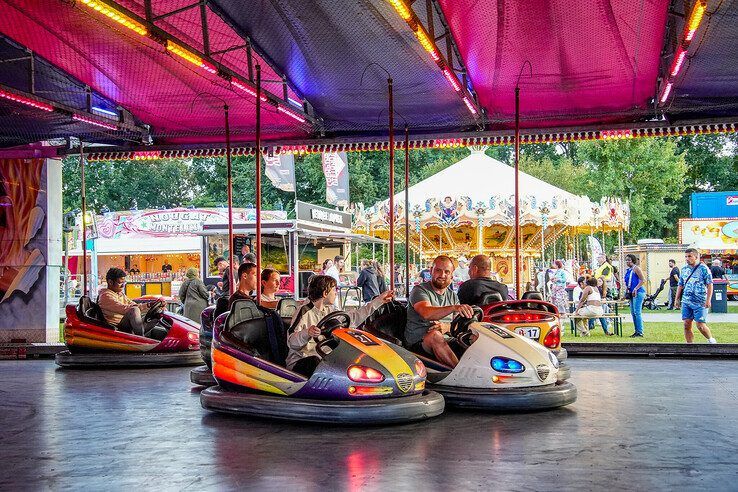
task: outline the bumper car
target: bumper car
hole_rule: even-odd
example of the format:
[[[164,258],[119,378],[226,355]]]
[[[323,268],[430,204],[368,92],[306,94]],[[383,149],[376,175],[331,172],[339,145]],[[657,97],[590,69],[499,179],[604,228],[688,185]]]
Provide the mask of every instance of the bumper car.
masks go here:
[[[559,368],[558,379],[563,380],[570,379],[571,373],[570,367],[566,362],[568,355],[566,349],[561,346],[562,327],[559,314],[555,305],[542,300],[541,293],[535,292],[524,292],[522,300],[509,300],[503,301],[500,296],[494,294],[485,296],[480,305],[484,315],[482,321],[489,322],[503,327],[520,335],[535,341],[547,348],[556,356],[559,362]]]
[[[513,412],[551,409],[574,403],[577,395],[575,386],[569,382],[557,380],[559,361],[551,351],[528,338],[495,324],[481,321],[483,314],[480,308],[475,308],[475,319],[455,318],[451,326],[449,344],[460,359],[456,368],[450,368],[424,354],[414,354],[427,365],[427,387],[442,394],[449,406],[495,412]],[[388,303],[370,316],[361,328],[393,343],[402,344],[406,319],[406,310],[400,303]]]
[[[321,360],[309,377],[285,368],[286,344],[286,331],[281,323],[268,322],[268,317],[252,301],[240,300],[235,302],[222,325],[217,319],[213,329],[212,349],[212,370],[218,385],[201,391],[201,404],[207,410],[266,418],[336,424],[385,424],[415,421],[439,415],[444,409],[443,396],[425,389],[425,365],[412,354],[361,331],[349,329],[349,316],[342,312],[332,313],[320,321],[321,336],[316,348]]]
[[[56,362],[60,367],[77,368],[167,367],[200,364],[198,325],[188,319],[160,308],[153,308],[148,311],[144,319],[144,325],[149,328],[142,336],[120,331],[113,325],[107,323],[98,305],[85,296],[81,298],[78,306],[70,305],[66,307],[66,321],[64,325],[65,344],[69,349],[56,355]]]
[[[220,298],[215,306],[210,306],[204,310],[201,315],[200,335],[200,350],[202,358],[206,365],[201,366],[191,370],[190,377],[191,382],[197,385],[206,387],[218,384],[212,374],[211,347],[213,330],[213,326],[217,318],[222,316],[220,323],[222,326],[228,311],[227,298]],[[290,298],[284,298],[279,301],[276,311],[281,318],[285,326],[289,326],[290,321],[292,317],[297,309],[297,301]]]

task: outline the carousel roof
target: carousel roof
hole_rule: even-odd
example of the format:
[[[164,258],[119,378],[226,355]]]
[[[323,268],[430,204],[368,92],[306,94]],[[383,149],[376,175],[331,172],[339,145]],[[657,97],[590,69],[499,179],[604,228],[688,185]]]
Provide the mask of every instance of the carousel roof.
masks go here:
[[[488,202],[491,196],[506,198],[514,194],[515,172],[513,167],[487,155],[482,148],[473,148],[471,154],[454,164],[414,185],[409,188],[409,199],[411,211],[414,205],[424,206],[426,200],[432,197],[442,200],[447,196],[453,199],[468,197],[473,203]],[[534,205],[546,202],[549,209],[553,201],[568,200],[573,203],[581,199],[575,195],[542,180],[520,171],[520,198],[532,200]],[[404,191],[395,195],[395,203],[404,203]]]
[[[472,147],[471,154],[456,163],[408,188],[409,210],[417,227],[427,228],[431,227],[450,228],[464,226],[513,225],[515,211],[514,204],[515,171],[513,167],[486,155],[483,147]],[[522,224],[539,228],[543,225],[571,228],[583,232],[602,228],[608,230],[627,229],[629,222],[629,205],[619,200],[604,198],[597,204],[585,196],[578,196],[524,172],[520,172],[520,215]],[[357,224],[379,231],[388,228],[389,200],[383,200],[366,209],[357,209]],[[395,195],[395,207],[396,221],[403,222],[405,197],[402,191]]]

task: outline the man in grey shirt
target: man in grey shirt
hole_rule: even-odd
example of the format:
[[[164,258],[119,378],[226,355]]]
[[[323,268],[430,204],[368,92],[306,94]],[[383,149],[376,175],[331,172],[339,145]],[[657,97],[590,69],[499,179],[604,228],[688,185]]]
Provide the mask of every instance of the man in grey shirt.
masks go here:
[[[464,304],[459,304],[456,294],[449,287],[453,280],[454,264],[448,256],[443,255],[437,257],[433,262],[431,270],[431,281],[422,283],[414,287],[410,293],[407,311],[407,324],[405,332],[405,340],[410,350],[431,355],[444,364],[454,368],[458,363],[458,359],[443,337],[443,333],[448,331],[450,316],[457,313],[470,319],[473,315],[473,310],[471,306]]]

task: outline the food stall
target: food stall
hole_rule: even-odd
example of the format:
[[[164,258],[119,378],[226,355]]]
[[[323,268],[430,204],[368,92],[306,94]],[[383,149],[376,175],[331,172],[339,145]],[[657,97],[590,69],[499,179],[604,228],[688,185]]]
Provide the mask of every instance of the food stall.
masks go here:
[[[386,241],[351,232],[353,214],[329,208],[298,201],[294,219],[262,217],[262,267],[278,270],[282,277],[281,291],[288,292],[298,298],[305,297],[308,278],[320,270],[323,261],[341,254],[345,259],[347,284],[355,283],[356,273],[350,271],[352,263],[352,244],[378,243],[383,245]],[[234,220],[234,246],[228,249],[228,220],[203,224],[201,254],[202,260],[201,271],[205,272],[204,281],[210,286],[221,280],[213,260],[219,257],[228,258],[230,250],[234,252],[236,261],[241,261],[243,251],[254,252],[255,220]]]

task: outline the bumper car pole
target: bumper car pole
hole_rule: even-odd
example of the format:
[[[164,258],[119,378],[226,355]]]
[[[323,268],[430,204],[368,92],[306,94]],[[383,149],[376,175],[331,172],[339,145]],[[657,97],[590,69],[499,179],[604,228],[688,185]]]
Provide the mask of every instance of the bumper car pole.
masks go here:
[[[228,249],[230,258],[227,258],[229,266],[229,285],[224,287],[224,289],[227,287],[227,296],[233,294],[234,276],[233,251],[233,243],[234,239],[233,234],[233,197],[231,152],[230,139],[229,112],[228,104],[224,104],[224,109],[226,141],[227,186],[228,214],[228,227],[229,245]]]
[[[409,253],[409,129],[407,123],[405,126],[405,179],[404,187],[405,186],[404,194],[405,198],[404,210],[405,214],[405,297],[409,299],[410,290],[409,267],[410,260]]]
[[[256,64],[256,88],[257,92],[256,105],[256,117],[255,140],[256,151],[255,154],[255,168],[256,172],[255,177],[256,181],[255,186],[256,230],[255,231],[256,236],[255,240],[256,250],[256,270],[257,280],[260,279],[261,271],[261,258],[262,254],[261,247],[261,154],[261,77],[261,69],[260,64]],[[260,306],[261,289],[259,281],[256,290],[256,304]]]
[[[81,138],[80,141],[80,166],[81,188],[81,198],[82,220],[82,235],[83,257],[83,295],[88,296],[87,269],[86,233],[86,207],[85,174],[84,151],[84,144]]]
[[[394,197],[394,159],[395,155],[394,142],[394,113],[393,90],[393,81],[391,77],[388,80],[389,129],[389,254],[388,265],[389,263],[390,290],[394,290],[394,263],[395,259],[394,254],[394,232],[395,220]]]

